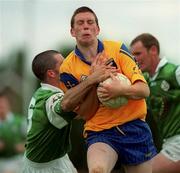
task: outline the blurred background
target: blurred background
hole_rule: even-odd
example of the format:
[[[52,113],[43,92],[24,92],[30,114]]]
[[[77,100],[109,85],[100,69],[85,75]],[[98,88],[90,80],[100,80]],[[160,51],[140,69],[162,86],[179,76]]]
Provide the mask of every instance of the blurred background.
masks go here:
[[[32,94],[39,85],[38,81],[36,80],[31,71],[31,62],[35,55],[45,50],[52,49],[58,50],[65,56],[72,50],[75,44],[75,40],[70,36],[70,21],[73,11],[77,8],[84,5],[93,9],[98,17],[101,31],[99,37],[100,39],[121,40],[128,46],[133,38],[139,34],[146,32],[148,32],[156,36],[160,43],[161,49],[161,56],[166,56],[167,60],[180,64],[180,0],[0,0],[0,90],[5,90],[11,100],[12,110],[25,116],[27,115],[27,108]],[[82,136],[83,121],[73,121],[73,131],[72,135],[73,141],[73,149],[70,156],[77,168],[86,168],[86,161],[85,152],[86,150]]]

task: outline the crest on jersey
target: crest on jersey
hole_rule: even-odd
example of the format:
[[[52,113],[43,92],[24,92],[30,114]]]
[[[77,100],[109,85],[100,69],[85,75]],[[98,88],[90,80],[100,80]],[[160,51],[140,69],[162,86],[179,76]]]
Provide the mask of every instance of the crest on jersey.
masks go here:
[[[58,93],[52,96],[52,101],[53,103],[57,101],[58,100],[62,100],[64,94],[62,93]]]
[[[170,87],[169,83],[165,80],[163,80],[161,84],[161,89],[165,91],[168,91]]]
[[[112,67],[116,67],[116,70],[118,68],[116,63],[115,62],[113,58],[109,58],[106,62],[106,65],[111,65]]]
[[[80,82],[84,81],[88,76],[86,75],[81,75]]]

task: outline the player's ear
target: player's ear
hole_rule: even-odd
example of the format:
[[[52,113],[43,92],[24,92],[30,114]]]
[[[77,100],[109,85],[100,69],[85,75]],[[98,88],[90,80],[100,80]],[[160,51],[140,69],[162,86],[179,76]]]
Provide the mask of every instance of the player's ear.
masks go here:
[[[70,31],[72,37],[75,37],[75,34],[73,28],[71,28]]]
[[[155,53],[156,55],[158,51],[156,46],[154,45],[152,46],[151,47],[149,50],[150,53],[154,55]]]
[[[47,71],[47,77],[49,77],[54,78],[55,76],[56,75],[54,70],[50,69],[48,70]]]
[[[100,31],[100,27],[98,26],[97,25],[97,30],[96,34],[99,35]]]

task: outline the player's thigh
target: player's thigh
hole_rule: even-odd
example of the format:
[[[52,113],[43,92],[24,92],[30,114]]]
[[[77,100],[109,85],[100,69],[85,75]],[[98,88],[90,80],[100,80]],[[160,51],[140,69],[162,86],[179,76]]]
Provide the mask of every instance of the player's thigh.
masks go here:
[[[110,172],[113,168],[118,158],[118,156],[116,152],[112,147],[105,143],[101,142],[97,142],[89,146],[87,153],[87,159],[89,171],[90,172],[95,169],[100,169],[104,171],[102,172]]]
[[[162,149],[160,153],[156,155],[153,159],[153,173],[180,173],[180,135],[176,135],[169,138],[165,139],[164,138]]]
[[[157,154],[153,159],[152,165],[153,171],[153,173],[180,173],[180,161],[176,161],[176,162],[169,159],[163,154],[161,153]]]
[[[125,172],[126,173],[152,173],[152,161],[150,160],[145,162],[144,162],[140,164],[132,166],[124,166]]]

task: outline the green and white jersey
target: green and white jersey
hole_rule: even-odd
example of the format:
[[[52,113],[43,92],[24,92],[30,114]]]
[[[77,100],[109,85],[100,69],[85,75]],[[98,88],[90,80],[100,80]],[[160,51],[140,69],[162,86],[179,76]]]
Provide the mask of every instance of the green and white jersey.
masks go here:
[[[11,112],[9,112],[6,119],[2,121],[0,119],[0,141],[2,141],[3,142],[5,146],[3,150],[0,151],[0,158],[10,157],[16,155],[17,153],[17,151],[15,149],[15,145],[20,143],[24,143],[25,142],[26,132],[26,123],[25,118],[21,115],[16,114]]]
[[[147,101],[148,105],[148,109],[149,108],[158,127],[159,132],[157,132],[160,136],[161,142],[162,144],[162,140],[171,137],[175,135],[180,134],[180,67],[170,63],[168,63],[166,59],[161,59],[161,60],[156,70],[156,71],[155,75],[151,78],[147,79],[150,89],[151,94]]]
[[[61,103],[64,94],[63,91],[53,86],[46,84],[41,84],[41,87],[36,91],[31,100],[28,111],[28,120],[27,139],[26,146],[25,144],[26,150],[26,157],[31,161],[39,163],[48,162],[55,159],[59,158],[63,156],[70,151],[71,147],[70,138],[71,120],[75,117],[76,114],[72,112],[64,112],[61,108]]]

